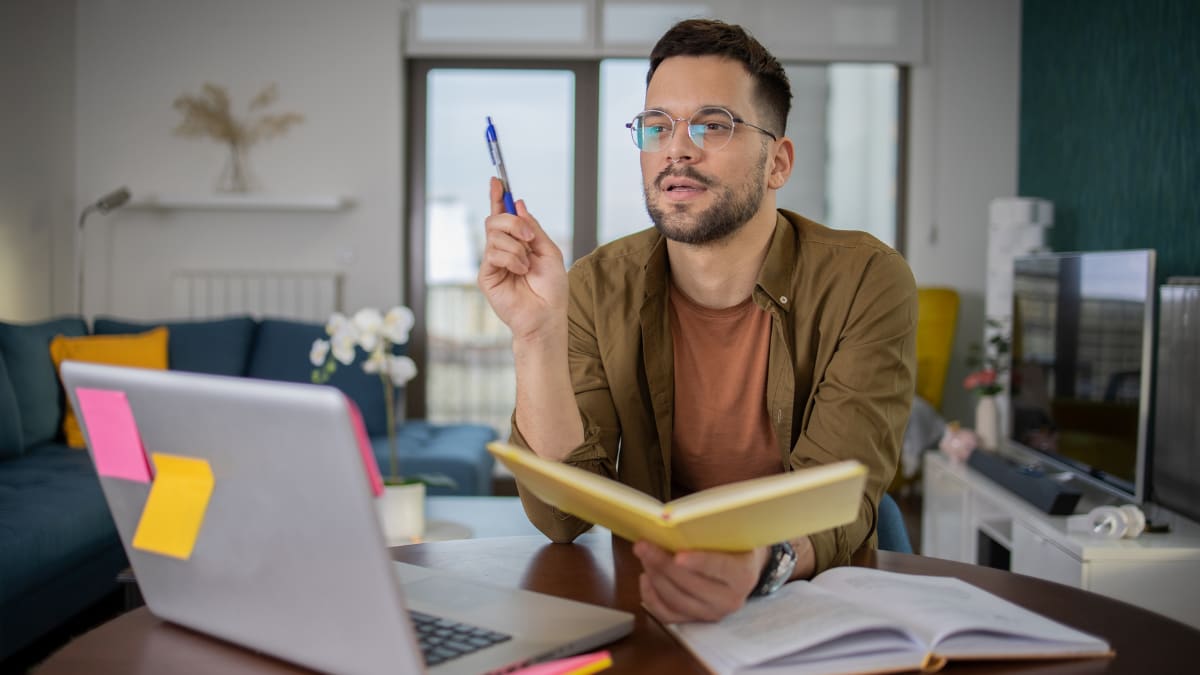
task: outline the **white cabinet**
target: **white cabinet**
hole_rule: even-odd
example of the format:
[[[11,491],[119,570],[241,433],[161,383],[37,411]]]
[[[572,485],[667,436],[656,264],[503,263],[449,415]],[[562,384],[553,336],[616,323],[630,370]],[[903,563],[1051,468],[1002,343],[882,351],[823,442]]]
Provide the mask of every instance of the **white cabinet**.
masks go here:
[[[1170,518],[1170,533],[1147,533],[1135,539],[1112,539],[1067,533],[1065,516],[1049,516],[979,473],[934,451],[925,455],[921,551],[923,555],[992,566],[1096,592],[1156,611],[1200,629],[1200,536],[1200,525],[1180,518]]]
[[[1079,588],[1085,588],[1083,581],[1083,562],[1051,540],[1044,537],[1023,523],[1017,521],[1014,525],[1011,571],[1052,581]]]
[[[923,555],[954,560],[964,560],[972,556],[967,547],[968,538],[967,519],[962,516],[967,510],[968,489],[963,481],[936,466],[932,467],[927,465],[924,474],[921,551]]]

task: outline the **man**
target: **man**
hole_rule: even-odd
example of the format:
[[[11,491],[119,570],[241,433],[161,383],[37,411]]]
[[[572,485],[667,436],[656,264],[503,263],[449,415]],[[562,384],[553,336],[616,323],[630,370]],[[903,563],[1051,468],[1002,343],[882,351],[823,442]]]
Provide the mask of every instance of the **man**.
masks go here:
[[[478,283],[496,313],[512,329],[517,378],[513,441],[540,455],[612,477],[664,501],[718,484],[847,459],[861,460],[870,469],[858,518],[847,526],[744,553],[685,551],[671,554],[643,541],[633,546],[645,569],[639,584],[644,604],[662,621],[716,620],[741,607],[748,596],[770,593],[785,581],[846,563],[858,548],[873,546],[877,503],[894,474],[914,386],[916,293],[911,271],[896,252],[864,233],[832,230],[777,208],[774,199],[793,169],[794,145],[783,134],[792,93],[779,62],[740,28],[717,21],[687,20],[669,29],[652,51],[644,111],[629,126],[640,150],[646,205],[656,227],[601,247],[565,271],[562,255],[521,201],[515,215],[505,214],[498,181],[491,184],[492,213]],[[556,542],[568,542],[591,526],[521,493],[530,520]]]

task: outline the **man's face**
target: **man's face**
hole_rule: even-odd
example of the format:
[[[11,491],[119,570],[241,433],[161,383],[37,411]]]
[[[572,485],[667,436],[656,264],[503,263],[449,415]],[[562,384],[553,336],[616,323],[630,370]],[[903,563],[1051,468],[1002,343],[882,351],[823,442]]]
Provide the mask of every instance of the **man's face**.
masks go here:
[[[648,86],[645,106],[685,120],[675,122],[675,132],[662,151],[640,154],[647,210],[657,229],[669,239],[687,244],[704,244],[722,240],[737,231],[758,212],[762,205],[766,189],[765,175],[771,140],[767,135],[739,124],[728,144],[717,150],[699,148],[687,134],[686,119],[702,107],[720,107],[751,123],[765,126],[755,106],[752,78],[740,63],[717,56],[671,57],[661,63]]]

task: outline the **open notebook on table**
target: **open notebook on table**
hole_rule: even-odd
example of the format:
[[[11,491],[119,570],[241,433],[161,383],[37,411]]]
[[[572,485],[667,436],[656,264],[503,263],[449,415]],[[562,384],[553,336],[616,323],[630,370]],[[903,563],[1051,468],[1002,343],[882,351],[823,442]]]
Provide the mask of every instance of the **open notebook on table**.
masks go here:
[[[821,573],[811,581],[792,581],[772,596],[750,600],[745,607],[717,623],[674,623],[667,628],[717,675],[740,673],[806,675],[940,670],[948,661],[967,660],[1070,659],[1112,656],[1111,648],[1103,639],[1065,626],[1007,601],[959,579],[905,574],[859,567],[837,567]]]

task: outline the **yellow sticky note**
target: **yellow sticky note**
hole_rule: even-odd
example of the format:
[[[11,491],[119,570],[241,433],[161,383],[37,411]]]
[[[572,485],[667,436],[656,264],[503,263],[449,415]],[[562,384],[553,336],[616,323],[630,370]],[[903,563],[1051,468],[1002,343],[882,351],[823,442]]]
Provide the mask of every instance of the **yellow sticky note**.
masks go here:
[[[214,480],[211,468],[207,460],[159,453],[151,453],[155,474],[147,501],[132,542],[134,548],[185,560],[189,559],[204,519],[207,506],[213,490]]]

